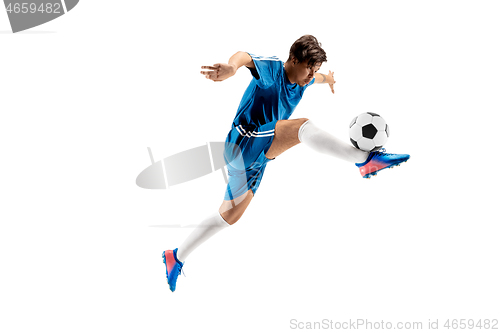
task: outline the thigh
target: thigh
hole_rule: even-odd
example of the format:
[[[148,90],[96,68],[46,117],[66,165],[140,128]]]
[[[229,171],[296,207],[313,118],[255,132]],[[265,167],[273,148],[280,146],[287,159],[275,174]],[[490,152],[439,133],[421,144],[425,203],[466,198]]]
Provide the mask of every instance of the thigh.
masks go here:
[[[230,202],[235,200],[237,204],[241,200],[249,190],[255,195],[261,183],[268,161],[262,152],[262,157],[251,163],[243,169],[236,169],[230,164],[227,165],[229,178],[224,198],[224,200]]]
[[[263,176],[266,166],[269,161],[266,157],[265,153],[271,145],[274,135],[274,129],[277,122],[272,122],[259,127],[252,126],[244,127],[241,125],[231,131],[226,140],[226,145],[224,155],[229,176],[229,180],[224,199],[226,201],[231,201],[235,198],[243,196],[249,189],[255,195]]]
[[[292,147],[300,143],[298,138],[298,134],[300,127],[309,119],[305,118],[300,119],[286,120],[281,120],[276,123],[274,139],[269,149],[265,155],[268,159],[273,159]]]
[[[239,125],[231,130],[227,136],[224,154],[226,165],[231,168],[239,170],[250,169],[253,164],[264,163],[266,162],[265,154],[269,149],[273,141],[276,121],[265,124],[259,127],[252,125],[247,125],[245,126]]]

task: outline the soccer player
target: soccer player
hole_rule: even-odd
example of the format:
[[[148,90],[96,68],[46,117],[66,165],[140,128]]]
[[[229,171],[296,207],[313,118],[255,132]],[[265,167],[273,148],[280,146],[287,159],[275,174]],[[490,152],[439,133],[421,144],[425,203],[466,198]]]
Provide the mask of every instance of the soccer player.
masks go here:
[[[207,79],[217,82],[230,78],[243,66],[249,69],[253,78],[244,94],[226,140],[225,156],[229,177],[224,200],[218,211],[209,216],[198,225],[177,249],[164,251],[163,260],[166,266],[167,280],[171,291],[175,291],[177,278],[180,273],[186,259],[194,249],[221,230],[237,222],[241,217],[252,200],[259,186],[267,163],[295,145],[302,143],[315,150],[355,164],[363,177],[367,178],[381,170],[405,162],[411,156],[404,154],[388,154],[383,150],[369,153],[355,148],[319,128],[315,123],[307,119],[289,119],[307,88],[314,84],[328,84],[334,94],[334,73],[324,74],[317,73],[323,62],[327,61],[326,53],[314,36],[305,35],[294,42],[290,49],[288,60],[284,63],[275,57],[263,57],[244,52],[238,52],[231,57],[227,63],[219,63],[212,66],[202,66],[201,74],[205,75]]]

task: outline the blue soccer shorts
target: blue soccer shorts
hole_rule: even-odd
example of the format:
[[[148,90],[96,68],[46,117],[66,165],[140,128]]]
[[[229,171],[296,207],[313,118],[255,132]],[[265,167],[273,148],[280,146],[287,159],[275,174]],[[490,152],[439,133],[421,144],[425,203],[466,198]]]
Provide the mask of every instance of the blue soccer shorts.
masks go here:
[[[265,155],[269,149],[273,141],[275,132],[275,128],[277,121],[273,121],[258,127],[254,125],[240,125],[234,126],[228,134],[226,140],[224,155],[228,172],[229,178],[224,200],[233,200],[244,194],[250,189],[255,195],[263,176],[267,164],[270,160]]]

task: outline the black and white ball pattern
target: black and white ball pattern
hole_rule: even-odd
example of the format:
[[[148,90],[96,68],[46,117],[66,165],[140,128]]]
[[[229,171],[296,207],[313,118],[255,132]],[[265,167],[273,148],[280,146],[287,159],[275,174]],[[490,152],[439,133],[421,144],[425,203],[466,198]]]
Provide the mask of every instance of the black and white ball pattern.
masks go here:
[[[355,147],[364,151],[371,152],[375,151],[383,147],[383,145],[387,142],[389,135],[389,127],[381,116],[375,113],[367,112],[359,115],[352,120],[349,127],[350,141]]]

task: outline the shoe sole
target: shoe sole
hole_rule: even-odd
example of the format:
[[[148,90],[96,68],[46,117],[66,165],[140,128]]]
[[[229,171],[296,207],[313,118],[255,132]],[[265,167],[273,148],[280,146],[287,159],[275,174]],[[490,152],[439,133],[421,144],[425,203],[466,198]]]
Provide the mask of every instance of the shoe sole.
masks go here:
[[[166,263],[165,251],[164,253],[163,251],[162,255],[163,263],[165,264],[166,270],[166,276],[168,282],[168,269]]]
[[[398,163],[394,164],[393,165],[382,168],[376,171],[365,175],[363,178],[369,179],[373,176],[377,176],[378,172],[380,172],[380,171],[388,168],[391,169],[395,167],[399,166],[403,163],[405,163],[407,162],[409,158],[405,160]]]
[[[165,250],[162,254],[163,263],[165,264],[166,270],[166,279],[168,286],[169,284],[169,289],[173,292],[175,291],[175,287],[172,291],[172,288],[168,280],[168,270],[166,262]]]

